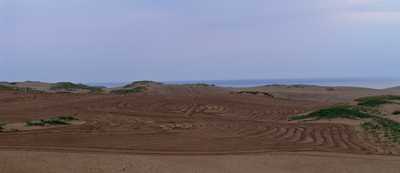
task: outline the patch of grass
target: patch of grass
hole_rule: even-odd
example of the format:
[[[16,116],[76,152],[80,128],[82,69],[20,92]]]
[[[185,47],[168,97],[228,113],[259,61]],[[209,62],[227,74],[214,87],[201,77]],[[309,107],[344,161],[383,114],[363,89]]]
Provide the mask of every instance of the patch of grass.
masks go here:
[[[304,88],[304,85],[291,85],[287,87],[290,88],[294,88],[292,87],[299,88]]]
[[[11,128],[10,130],[12,131],[19,132],[19,131],[20,130],[16,129]]]
[[[367,100],[367,101],[360,103],[356,104],[359,105],[373,107],[382,105],[386,104],[391,103],[391,102],[384,100]]]
[[[208,84],[202,83],[198,83],[194,85],[205,86],[216,86],[213,84]]]
[[[130,84],[125,85],[124,88],[127,88],[135,86],[137,84],[142,84],[151,83],[162,84],[164,83],[151,81],[145,80],[142,81],[135,81]]]
[[[8,86],[0,85],[0,91],[15,91],[13,88]]]
[[[64,120],[68,121],[75,120],[79,120],[79,119],[69,116],[68,117],[64,116],[58,116],[60,117],[56,117],[60,120]]]
[[[1,130],[5,128],[2,126],[6,126],[6,124],[5,124],[0,124],[0,133],[4,131]]]
[[[72,115],[76,116],[79,115],[77,114],[79,113],[76,113]]]
[[[12,82],[8,84],[14,85],[18,84],[16,83],[18,82]]]
[[[51,90],[60,90],[64,89],[66,91],[76,91],[76,89],[89,90],[90,93],[102,93],[103,91],[102,87],[93,87],[81,84],[76,84],[69,82],[61,82],[56,84],[49,89]]]
[[[237,93],[242,94],[242,93],[255,94],[253,95],[261,94],[271,97],[275,97],[273,95],[266,92],[252,91],[242,91],[240,92],[235,92]],[[234,92],[231,92],[231,94],[234,93],[236,93]]]
[[[367,107],[363,106],[349,105],[347,105],[346,108],[357,111],[370,114],[378,115],[382,114],[381,113],[378,108]]]
[[[69,125],[71,124],[64,121],[51,119],[52,120],[44,120],[42,119],[38,122],[32,122],[26,121],[27,126],[45,126],[45,124],[54,125],[59,125],[57,124],[64,125]]]
[[[400,100],[400,96],[394,95],[379,95],[381,96],[376,96],[364,97],[356,99],[354,100],[360,102],[365,102],[371,100]]]
[[[335,90],[332,88],[327,88],[326,90],[331,91]]]
[[[345,107],[331,107],[333,108],[322,109],[303,116],[297,116],[289,118],[289,121],[298,120],[302,120],[312,118],[312,119],[307,121],[314,121],[324,119],[328,119],[328,120],[336,118],[358,119],[363,118],[377,118],[377,116],[372,115],[360,112],[354,110],[348,109]]]
[[[109,92],[112,94],[133,94],[145,92],[143,91],[147,89],[144,87],[136,87],[132,89],[127,90],[129,89],[113,90]]]
[[[400,114],[400,111],[395,111],[391,114],[398,115]]]
[[[342,106],[340,107],[335,107],[324,109],[319,110],[314,112],[307,115],[299,116],[292,117],[287,120],[291,121],[295,120],[310,121],[314,121],[324,119],[328,119],[328,120],[336,118],[358,119],[362,119],[366,118],[371,120],[360,125],[366,132],[373,133],[379,131],[384,133],[384,137],[387,139],[386,143],[400,143],[400,123],[390,119],[384,118],[366,113],[362,112],[369,112],[376,109],[369,108],[365,108],[365,106]]]
[[[384,137],[388,139],[387,143],[388,142],[396,143],[400,143],[400,123],[392,120],[391,119],[383,118],[377,117],[379,118],[375,118],[372,122],[367,122],[361,125],[362,128],[366,131],[372,133],[377,132],[375,131],[380,130],[384,132]]]

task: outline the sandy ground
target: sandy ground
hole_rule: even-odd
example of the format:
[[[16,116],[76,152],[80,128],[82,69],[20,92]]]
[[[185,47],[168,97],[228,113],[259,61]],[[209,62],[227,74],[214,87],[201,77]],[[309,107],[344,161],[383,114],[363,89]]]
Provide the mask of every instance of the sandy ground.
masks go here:
[[[160,84],[153,82],[147,83],[139,83],[133,86],[126,88],[122,87],[108,88],[103,88],[105,94],[113,90],[130,89],[137,87],[144,87],[147,89],[141,94],[158,95],[181,94],[230,94],[231,92],[250,91],[256,91],[267,92],[271,94],[276,98],[280,98],[292,100],[307,101],[332,102],[353,102],[356,98],[379,95],[400,95],[400,86],[398,87],[389,88],[380,90],[367,88],[347,87],[332,87],[320,86],[298,85],[270,85],[257,87],[241,88],[227,88],[209,85],[207,86],[192,84],[177,85],[165,84]],[[20,82],[13,85],[7,82],[1,82],[0,85],[23,88],[30,88],[48,93],[53,93],[58,92],[50,89],[54,84],[52,83],[46,83],[29,81],[27,82]],[[86,90],[79,90],[69,92],[76,93],[86,93],[90,91]]]
[[[0,172],[10,172],[21,173],[30,172],[34,173],[51,172],[87,172],[91,173],[100,172],[171,172],[203,173],[216,172],[220,173],[231,172],[235,173],[238,172],[272,173],[279,172],[285,173],[302,172],[316,172],[314,173],[327,172],[360,173],[372,173],[379,172],[396,173],[400,168],[400,158],[391,156],[376,156],[345,154],[330,154],[318,152],[299,152],[295,153],[291,152],[245,155],[228,155],[206,156],[160,156],[138,155],[100,154],[76,153],[52,152],[14,151],[4,151],[0,150]]]
[[[398,172],[400,160],[400,146],[383,143],[380,135],[373,133],[366,133],[358,127],[359,121],[338,120],[303,123],[288,122],[286,118],[311,112],[320,109],[340,105],[350,104],[358,96],[386,94],[397,94],[398,88],[379,90],[361,88],[335,87],[331,91],[325,87],[306,86],[300,87],[278,86],[268,86],[253,88],[224,88],[211,86],[150,84],[146,94],[138,95],[35,93],[25,92],[0,92],[0,124],[6,124],[5,133],[0,133],[0,172],[169,172]],[[71,125],[64,125],[30,128],[22,126],[25,121],[35,121],[41,119],[51,119],[60,116],[73,116],[80,119]],[[241,90],[270,92],[279,98],[272,98],[263,95],[241,94],[229,94]],[[388,113],[399,108],[399,104],[389,104],[380,108],[387,111],[387,117],[397,121],[399,117]],[[52,84],[42,84],[44,89]],[[17,132],[10,129],[18,128]]]

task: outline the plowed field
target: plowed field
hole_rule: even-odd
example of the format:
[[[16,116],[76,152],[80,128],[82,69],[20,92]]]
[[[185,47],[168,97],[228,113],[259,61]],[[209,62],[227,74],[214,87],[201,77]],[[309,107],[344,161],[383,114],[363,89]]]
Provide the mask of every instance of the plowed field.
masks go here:
[[[357,131],[352,125],[316,122],[312,123],[300,123],[288,122],[287,118],[296,115],[343,104],[337,103],[294,101],[281,99],[277,99],[259,95],[235,94],[174,95],[122,95],[100,94],[59,94],[16,92],[0,92],[0,123],[4,124],[53,118],[60,116],[72,116],[77,113],[75,117],[87,122],[81,125],[59,125],[54,128],[46,128],[26,131],[0,133],[0,149],[102,153],[150,154],[163,155],[207,155],[230,154],[261,153],[276,151],[316,151],[342,153],[369,154],[398,154],[399,150],[381,142],[376,134]]]

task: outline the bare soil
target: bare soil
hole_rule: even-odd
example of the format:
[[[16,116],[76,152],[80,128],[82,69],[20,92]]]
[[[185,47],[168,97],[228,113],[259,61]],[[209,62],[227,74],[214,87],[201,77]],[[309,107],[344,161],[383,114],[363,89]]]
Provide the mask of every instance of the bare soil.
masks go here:
[[[314,102],[272,98],[263,95],[241,94],[199,94],[133,95],[37,93],[4,91],[0,93],[0,124],[12,124],[64,116],[74,116],[81,121],[73,125],[60,125],[50,128],[21,129],[17,132],[8,130],[0,134],[0,172],[121,172],[125,170],[140,172],[374,172],[378,171],[395,172],[399,169],[400,161],[399,156],[400,150],[397,145],[383,143],[378,134],[362,132],[356,128],[358,122],[343,122],[339,120],[332,122],[312,122],[306,123],[288,122],[287,118],[324,108],[348,104],[340,102]],[[343,91],[340,97],[344,98],[347,93]]]

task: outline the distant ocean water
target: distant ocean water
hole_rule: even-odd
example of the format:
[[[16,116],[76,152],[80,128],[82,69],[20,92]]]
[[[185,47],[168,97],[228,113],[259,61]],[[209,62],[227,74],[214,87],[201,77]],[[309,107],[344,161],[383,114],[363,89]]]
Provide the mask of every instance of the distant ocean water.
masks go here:
[[[358,87],[378,89],[382,89],[400,86],[400,77],[394,77],[390,78],[315,78],[289,79],[256,79],[234,80],[204,80],[182,81],[155,81],[160,82],[167,84],[198,84],[196,83],[212,84],[223,87],[251,87],[268,85],[277,84],[289,85],[300,84],[310,85],[325,86],[343,86]],[[95,86],[116,87],[123,86],[132,82],[109,82],[107,83],[83,83],[91,86]]]

